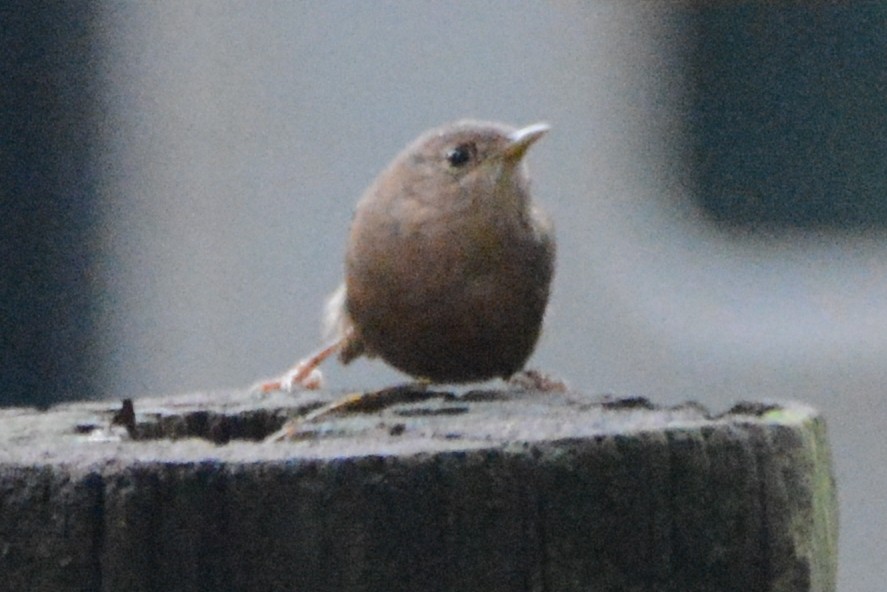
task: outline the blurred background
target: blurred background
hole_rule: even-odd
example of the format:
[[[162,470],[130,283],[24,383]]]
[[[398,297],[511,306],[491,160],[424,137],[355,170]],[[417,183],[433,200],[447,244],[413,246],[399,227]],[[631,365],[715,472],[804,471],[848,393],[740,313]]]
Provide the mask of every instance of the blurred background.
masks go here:
[[[80,1],[58,5],[4,3],[0,127],[0,405],[46,405],[60,400],[133,396],[240,387],[279,373],[319,344],[319,319],[324,299],[341,280],[344,246],[353,204],[371,180],[402,146],[428,127],[466,116],[522,124],[546,120],[554,129],[529,154],[536,196],[556,221],[560,257],[545,332],[530,365],[565,378],[581,392],[643,395],[664,404],[696,399],[717,412],[745,399],[802,399],[822,409],[829,423],[841,500],[840,589],[880,591],[887,574],[881,550],[887,545],[887,415],[882,401],[887,369],[887,6],[882,3],[779,3],[529,2],[368,3],[218,2],[97,3]],[[404,379],[378,362],[360,362],[344,368],[332,362],[324,368],[329,388],[378,387]]]

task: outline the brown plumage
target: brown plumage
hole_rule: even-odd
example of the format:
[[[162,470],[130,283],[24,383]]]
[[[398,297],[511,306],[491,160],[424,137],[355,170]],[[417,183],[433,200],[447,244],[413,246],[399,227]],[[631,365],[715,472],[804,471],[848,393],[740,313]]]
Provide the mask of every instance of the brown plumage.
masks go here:
[[[338,349],[341,362],[347,363],[361,355],[378,357],[412,377],[438,383],[457,383],[508,377],[522,369],[539,336],[554,268],[555,244],[551,223],[530,197],[528,175],[523,159],[528,148],[549,129],[540,123],[520,129],[496,123],[461,121],[430,130],[406,147],[369,187],[357,205],[347,245],[344,284],[331,299],[327,316],[336,336],[334,344],[305,361],[272,388],[290,388],[310,382],[309,376],[321,360]]]

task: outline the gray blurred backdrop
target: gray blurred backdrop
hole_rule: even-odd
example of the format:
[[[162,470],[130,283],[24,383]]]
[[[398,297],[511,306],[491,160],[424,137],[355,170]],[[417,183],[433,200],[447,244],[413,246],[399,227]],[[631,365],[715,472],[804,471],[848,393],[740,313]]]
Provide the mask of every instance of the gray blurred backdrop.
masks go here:
[[[3,223],[3,391],[0,402],[41,404],[62,398],[117,397],[239,387],[278,373],[319,344],[319,319],[324,299],[341,280],[344,245],[353,204],[374,176],[404,144],[428,127],[466,116],[523,124],[547,120],[553,131],[529,153],[536,194],[556,222],[560,256],[546,329],[530,365],[559,375],[584,392],[644,395],[661,404],[694,399],[719,412],[742,399],[801,399],[821,408],[829,420],[841,500],[840,589],[881,591],[887,578],[887,421],[882,400],[887,369],[887,242],[885,238],[887,133],[885,11],[880,2],[780,7],[765,2],[705,7],[672,2],[354,3],[237,2],[74,3],[62,8],[2,8],[6,23],[4,144]],[[360,362],[346,368],[330,363],[324,369],[330,389],[376,387],[404,379],[378,362]]]

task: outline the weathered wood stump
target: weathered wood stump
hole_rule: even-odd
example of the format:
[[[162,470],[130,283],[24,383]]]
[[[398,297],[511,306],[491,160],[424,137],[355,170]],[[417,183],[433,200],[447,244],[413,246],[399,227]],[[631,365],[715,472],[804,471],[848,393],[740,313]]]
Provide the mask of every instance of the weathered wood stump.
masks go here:
[[[0,410],[0,589],[69,591],[324,590],[518,590],[833,591],[836,567],[836,499],[824,422],[816,411],[800,403],[746,404],[714,417],[696,404],[657,409],[642,399],[611,399],[568,393],[473,391],[458,397],[441,393],[363,413],[329,416],[303,426],[300,438],[286,442],[261,442],[290,415],[305,412],[339,395],[313,392],[260,396],[234,392],[136,400],[134,418],[118,411],[121,403],[96,402],[62,406],[46,411]],[[107,428],[116,410],[117,422],[130,426]]]

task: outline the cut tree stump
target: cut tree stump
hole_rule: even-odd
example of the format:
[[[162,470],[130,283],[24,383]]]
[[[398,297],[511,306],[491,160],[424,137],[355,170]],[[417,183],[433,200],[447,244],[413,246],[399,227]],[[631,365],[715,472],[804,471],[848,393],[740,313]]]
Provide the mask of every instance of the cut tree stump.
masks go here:
[[[0,590],[216,591],[227,590],[387,591],[784,591],[835,590],[837,511],[825,422],[815,410],[799,402],[740,404],[724,414],[712,415],[696,403],[661,409],[640,398],[592,397],[573,392],[473,391],[464,394],[414,393],[403,387],[390,405],[369,411],[325,416],[303,424],[296,440],[264,442],[290,416],[308,412],[342,394],[311,392],[265,395],[231,392],[136,400],[133,409],[116,401],[63,405],[43,412],[31,409],[0,409]]]

